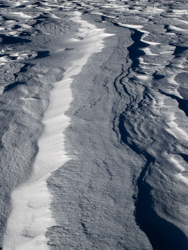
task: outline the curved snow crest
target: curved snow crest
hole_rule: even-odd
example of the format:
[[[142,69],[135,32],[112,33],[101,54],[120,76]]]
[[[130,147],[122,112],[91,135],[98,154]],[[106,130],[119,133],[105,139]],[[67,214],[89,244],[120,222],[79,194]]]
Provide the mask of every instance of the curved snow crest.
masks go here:
[[[72,62],[72,66],[65,72],[64,77],[61,81],[55,83],[51,94],[49,107],[45,113],[42,122],[44,125],[44,130],[42,135],[38,142],[39,151],[36,157],[33,169],[33,174],[27,182],[12,192],[12,201],[13,207],[12,212],[9,218],[6,233],[4,239],[3,250],[34,250],[48,250],[48,240],[45,236],[47,228],[57,225],[51,213],[50,206],[53,197],[49,192],[46,181],[52,172],[56,170],[66,162],[70,160],[70,158],[66,153],[65,149],[64,130],[70,123],[70,118],[65,115],[65,113],[68,109],[72,100],[72,94],[70,86],[73,80],[73,76],[79,74],[83,67],[87,62],[88,58],[94,53],[99,52],[104,48],[104,38],[112,35],[104,32],[104,29],[97,29],[95,25],[91,24],[86,21],[81,20],[81,12],[74,12],[74,16],[71,20],[80,24],[79,35],[83,39],[74,39],[75,43],[79,43],[83,53],[82,57]]]

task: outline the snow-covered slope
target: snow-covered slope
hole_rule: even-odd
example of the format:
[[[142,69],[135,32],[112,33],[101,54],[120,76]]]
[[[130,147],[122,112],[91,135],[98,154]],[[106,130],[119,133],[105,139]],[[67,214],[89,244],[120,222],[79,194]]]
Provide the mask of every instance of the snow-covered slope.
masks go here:
[[[1,19],[0,34],[0,60],[1,146],[0,155],[1,183],[0,218],[1,222],[0,239],[0,248],[7,250],[14,249],[73,249],[104,249],[113,250],[126,249],[183,250],[188,248],[188,226],[187,203],[188,177],[188,71],[187,61],[188,41],[188,4],[184,0],[172,1],[153,1],[149,0],[131,1],[109,0],[95,1],[53,1],[1,1],[0,8]]]

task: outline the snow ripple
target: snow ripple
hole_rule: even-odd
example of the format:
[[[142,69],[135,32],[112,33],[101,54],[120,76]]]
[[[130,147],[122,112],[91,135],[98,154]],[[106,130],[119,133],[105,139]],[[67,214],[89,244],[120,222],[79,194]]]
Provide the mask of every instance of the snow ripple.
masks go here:
[[[45,235],[47,228],[57,225],[52,215],[50,208],[52,197],[48,190],[46,181],[52,171],[56,170],[70,159],[67,155],[64,148],[64,137],[63,133],[65,129],[70,123],[70,119],[65,114],[72,100],[72,96],[70,88],[73,76],[78,75],[82,68],[87,62],[88,58],[94,53],[102,51],[104,38],[113,35],[111,34],[105,34],[103,29],[96,29],[95,26],[86,22],[81,20],[81,13],[75,12],[72,21],[80,23],[79,35],[82,35],[83,41],[79,43],[84,44],[83,55],[80,59],[74,60],[71,67],[65,72],[63,80],[54,84],[54,87],[51,93],[50,104],[44,115],[42,122],[44,125],[44,131],[38,142],[39,151],[36,157],[32,175],[28,181],[12,192],[12,199],[13,209],[8,221],[7,230],[5,236],[3,249],[7,250],[16,249],[48,249],[47,242],[48,241]]]
[[[39,141],[39,152],[36,158],[33,176],[24,184],[12,192],[13,210],[8,223],[4,249],[44,249],[48,248],[71,249],[127,249],[182,250],[187,249],[188,227],[187,205],[188,165],[188,127],[188,95],[187,80],[188,72],[187,13],[188,7],[185,1],[120,1],[84,1],[60,1],[20,1],[16,3],[11,1],[1,1],[0,12],[2,17],[0,62],[1,70],[6,77],[0,90],[3,97],[9,94],[15,87],[20,94],[19,103],[25,103],[23,110],[35,117],[29,106],[38,100],[36,95],[26,99],[28,91],[24,84],[28,80],[20,74],[33,65],[24,60],[40,59],[61,53],[62,57],[71,57],[71,51],[77,49],[78,55],[73,54],[77,59],[73,61],[73,65],[67,68],[62,81],[56,83],[52,93],[50,106],[43,119],[45,127],[44,133]],[[47,49],[50,42],[50,35],[62,32],[55,24],[60,19],[62,9],[69,17],[72,10],[78,10],[83,13],[84,18],[93,21],[99,28],[84,21],[76,13],[72,21],[80,23],[81,27],[75,37],[69,37],[71,47]],[[75,154],[79,160],[70,161],[66,153],[62,154],[65,146],[62,132],[71,121],[62,114],[68,109],[71,100],[70,83],[79,94],[75,94],[76,100],[70,112],[73,123],[67,128],[69,132],[70,154]],[[105,27],[117,34],[115,39],[109,40],[106,50],[102,52]],[[36,47],[38,34],[43,34],[42,38],[46,48],[35,49],[31,46],[27,49],[19,49],[24,44],[32,44],[34,40]],[[2,142],[7,146],[15,124],[11,123],[7,134],[3,136]],[[101,52],[98,56],[92,58],[93,66],[87,68],[89,56],[95,52]],[[53,217],[50,203],[57,198],[59,207],[53,207]],[[69,20],[64,25],[65,30],[71,26]],[[49,24],[44,23],[49,18],[54,21]],[[48,186],[54,196],[49,193],[46,182],[48,177]],[[15,111],[11,105],[6,108],[10,114],[10,107]],[[42,77],[38,73],[35,79]],[[45,234],[49,236],[48,244]],[[65,108],[61,110],[60,103]],[[52,217],[58,218],[58,223]]]

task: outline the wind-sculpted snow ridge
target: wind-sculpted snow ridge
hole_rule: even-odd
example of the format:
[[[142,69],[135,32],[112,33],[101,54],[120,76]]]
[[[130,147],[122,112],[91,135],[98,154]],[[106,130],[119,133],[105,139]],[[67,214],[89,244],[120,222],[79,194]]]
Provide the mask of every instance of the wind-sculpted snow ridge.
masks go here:
[[[147,9],[149,10],[149,23],[144,21],[139,23],[126,23],[123,19],[111,21],[117,26],[124,27],[130,29],[132,33],[133,44],[128,47],[129,54],[129,58],[132,62],[131,66],[128,70],[128,74],[124,75],[115,81],[115,87],[120,97],[116,104],[115,111],[119,105],[122,110],[117,114],[114,120],[114,129],[119,137],[120,143],[126,144],[135,152],[139,155],[143,155],[146,161],[144,166],[136,183],[138,187],[138,193],[135,197],[135,214],[136,220],[141,229],[146,233],[152,245],[153,249],[187,249],[188,245],[187,217],[186,212],[187,203],[185,198],[187,190],[187,142],[188,138],[187,133],[187,93],[186,75],[187,69],[186,65],[187,35],[186,17],[185,6],[178,6],[178,8],[183,7],[184,10],[178,9],[177,11],[180,15],[177,20],[176,8],[171,4],[165,8],[161,4],[160,9],[153,8],[153,16],[151,12],[151,5],[142,11],[135,5],[135,9],[140,11],[140,13],[135,12],[138,18],[143,17],[146,19]],[[122,96],[126,96],[129,102],[126,106],[122,105]],[[169,14],[170,10],[175,13],[173,17]],[[162,11],[162,15],[158,16]]]
[[[52,197],[48,193],[45,180],[28,188],[25,182],[33,176],[33,163],[36,162],[35,158],[39,148],[37,142],[42,133],[44,127],[41,120],[46,109],[49,103],[49,93],[53,87],[53,83],[62,79],[62,75],[70,66],[71,53],[67,53],[72,43],[67,40],[74,35],[77,30],[78,25],[74,24],[72,28],[73,21],[67,22],[71,15],[70,13],[65,13],[59,17],[54,14],[62,7],[53,6],[54,2],[49,3],[52,7],[47,6],[35,1],[25,2],[5,1],[0,4],[1,20],[0,35],[1,39],[0,44],[0,61],[1,83],[0,89],[1,115],[0,123],[1,125],[1,149],[0,153],[1,169],[1,188],[0,219],[1,223],[0,238],[0,248],[7,249],[16,249],[15,242],[20,239],[27,239],[32,242],[45,228],[52,220],[47,223],[50,212],[42,206],[44,199]],[[25,192],[19,192],[20,188],[17,193],[11,191],[24,183],[26,187]],[[37,208],[33,197],[37,192],[41,198],[40,203]],[[16,216],[10,217],[7,230],[12,234],[4,236],[7,225],[7,219],[10,213]],[[38,218],[43,219],[44,215],[44,223],[36,225],[36,217],[38,222]],[[31,226],[30,215],[32,215],[35,223]],[[81,58],[81,53],[77,52],[75,58]],[[50,204],[50,198],[43,204],[49,206]],[[25,207],[28,215],[23,216]],[[38,211],[39,215],[31,212],[33,207],[33,211]],[[29,199],[33,201],[30,207]],[[19,210],[19,216],[14,214]],[[12,201],[10,195],[15,198]],[[40,215],[40,207],[43,209]],[[46,240],[43,234],[44,243]],[[67,106],[63,104],[63,109]],[[53,127],[57,129],[57,124]]]
[[[69,143],[68,149],[76,155],[76,159],[66,164],[48,180],[56,199],[52,205],[57,207],[56,219],[60,224],[49,231],[51,239],[50,244],[58,249],[67,247],[71,249],[132,249],[187,249],[186,208],[185,195],[186,187],[184,174],[186,170],[186,133],[186,98],[182,96],[181,85],[175,80],[178,76],[185,80],[186,62],[186,19],[185,12],[181,12],[179,8],[185,8],[181,1],[177,7],[171,3],[150,3],[146,1],[130,2],[107,1],[106,5],[96,1],[74,1],[85,14],[85,18],[97,22],[100,27],[104,25],[116,33],[117,40],[112,39],[102,53],[94,57],[81,76],[76,79],[73,86],[74,102],[69,112],[72,118],[67,134]],[[177,16],[169,13],[177,12],[181,15],[177,21]],[[139,229],[145,233],[150,242],[150,244]],[[99,72],[96,77],[92,70]],[[130,32],[132,41],[128,39]],[[61,198],[67,202],[62,204]],[[137,224],[135,224],[133,214]]]
[[[51,93],[50,103],[48,108],[43,117],[42,122],[44,126],[44,131],[38,142],[38,146],[39,150],[33,166],[33,172],[28,181],[12,192],[12,200],[13,210],[9,219],[5,236],[3,249],[48,249],[46,236],[45,238],[46,229],[56,225],[50,210],[51,197],[48,191],[46,180],[50,175],[52,171],[56,170],[70,159],[67,155],[64,149],[64,139],[63,132],[69,123],[69,118],[64,113],[68,108],[72,98],[70,87],[73,76],[78,74],[93,52],[102,50],[103,44],[103,37],[112,36],[108,34],[104,34],[103,30],[95,29],[95,26],[80,19],[81,13],[75,11],[72,20],[81,24],[80,32],[79,33],[84,41],[84,48],[82,48],[83,56],[72,63],[71,67],[67,69],[62,80],[54,84],[54,87]],[[73,38],[73,42],[78,39]],[[79,42],[82,46],[83,42]],[[97,40],[95,37],[97,33]]]
[[[34,64],[39,59],[49,57],[51,53],[55,58],[54,60],[58,60],[58,57],[53,54],[66,50],[77,50],[73,60],[69,59],[72,53],[64,54],[67,57],[64,75],[62,80],[55,83],[49,99],[50,103],[42,118],[43,132],[38,142],[38,151],[32,169],[30,178],[25,182],[13,191],[11,195],[12,209],[8,222],[3,242],[3,249],[48,249],[47,240],[45,236],[47,228],[56,225],[50,210],[51,196],[48,190],[46,179],[50,176],[51,172],[57,169],[69,159],[64,149],[64,139],[63,132],[65,128],[69,123],[69,118],[64,115],[72,99],[71,95],[70,86],[73,76],[78,74],[92,53],[100,52],[103,47],[103,39],[112,34],[105,34],[103,29],[97,29],[94,25],[80,19],[81,12],[74,12],[69,15],[69,22],[76,23],[75,27],[81,26],[78,30],[79,37],[66,38],[62,44],[50,43],[51,35],[56,37],[57,30],[53,31],[53,18],[61,19],[53,14],[50,24],[41,19],[41,13],[39,16],[41,23],[41,27],[37,25],[37,37],[32,39],[33,46],[38,43],[45,48],[44,44],[39,40],[41,39],[50,44],[48,48],[53,45],[53,51],[47,50],[37,51],[36,55],[33,59]],[[6,36],[6,43],[13,44],[31,42],[31,40],[25,39],[23,40],[19,38]],[[16,82],[8,85],[4,89],[4,93],[8,92],[25,83]],[[57,27],[61,31],[60,38],[65,31],[60,29],[63,27],[58,22]],[[51,62],[46,59],[41,62],[49,67],[53,64],[47,65]],[[62,48],[64,43],[75,48]],[[47,84],[49,80],[41,77],[42,81]],[[48,75],[48,67],[44,69]],[[19,57],[14,60],[24,60]],[[57,68],[56,76],[59,77],[57,73],[60,73]],[[28,18],[25,14],[23,18]],[[49,29],[50,33],[45,32]],[[47,34],[40,35],[42,32]],[[16,98],[20,99],[19,94]],[[76,35],[75,31],[72,35]],[[63,63],[59,66],[64,66]],[[37,69],[34,70],[37,74]],[[28,120],[32,119],[29,116]],[[2,42],[5,43],[4,39]],[[53,58],[51,59],[54,63]],[[40,94],[38,98],[40,99]]]
[[[121,0],[84,0],[62,1],[58,0],[32,1],[0,1],[0,63],[1,81],[0,90],[1,114],[0,187],[1,200],[0,205],[0,249],[10,250],[15,249],[70,249],[147,250],[183,250],[188,248],[188,227],[187,204],[188,174],[188,89],[187,85],[188,57],[188,5],[185,0],[165,1],[142,0],[138,1]]]

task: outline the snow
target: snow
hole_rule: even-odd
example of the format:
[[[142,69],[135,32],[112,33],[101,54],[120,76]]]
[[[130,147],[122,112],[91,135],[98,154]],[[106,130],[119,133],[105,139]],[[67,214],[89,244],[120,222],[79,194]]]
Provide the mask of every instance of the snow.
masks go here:
[[[14,2],[5,0],[1,2],[0,67],[1,76],[0,97],[1,108],[0,115],[0,148],[0,182],[0,218],[2,225],[0,232],[0,246],[3,250],[88,249],[121,249],[138,250],[187,249],[188,223],[187,206],[186,202],[188,178],[188,89],[187,84],[188,70],[187,15],[188,5],[183,1],[122,1],[118,0],[74,1],[21,1]]]
[[[20,250],[23,249],[41,249],[48,249],[47,242],[45,235],[47,228],[57,225],[56,224],[50,209],[52,198],[49,192],[46,181],[52,172],[56,170],[71,158],[67,154],[65,149],[64,132],[67,127],[70,123],[70,118],[65,115],[65,113],[68,109],[72,100],[71,85],[74,76],[78,74],[86,63],[89,57],[94,53],[99,52],[103,49],[104,45],[103,39],[108,36],[112,36],[112,34],[105,33],[103,29],[99,29],[85,21],[81,21],[81,13],[75,12],[72,20],[80,24],[79,32],[85,41],[80,42],[84,52],[83,57],[73,61],[71,67],[65,72],[62,80],[55,83],[50,98],[50,104],[41,122],[44,124],[44,131],[38,142],[39,150],[34,163],[32,175],[28,181],[12,192],[12,201],[13,207],[12,212],[9,218],[7,229],[4,240],[4,245],[3,249],[7,250],[16,249]]]

